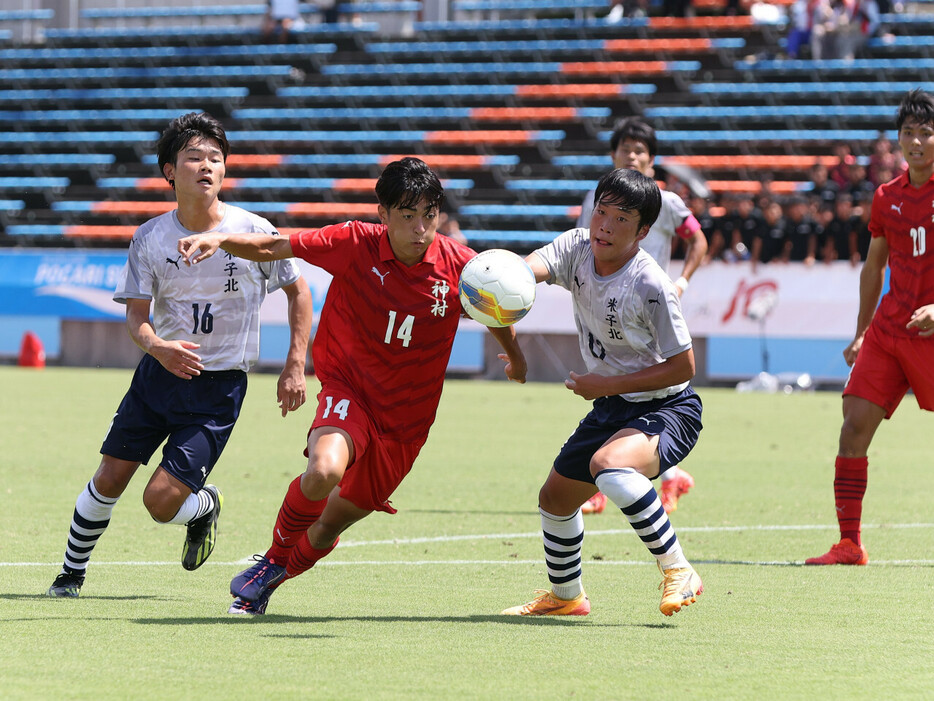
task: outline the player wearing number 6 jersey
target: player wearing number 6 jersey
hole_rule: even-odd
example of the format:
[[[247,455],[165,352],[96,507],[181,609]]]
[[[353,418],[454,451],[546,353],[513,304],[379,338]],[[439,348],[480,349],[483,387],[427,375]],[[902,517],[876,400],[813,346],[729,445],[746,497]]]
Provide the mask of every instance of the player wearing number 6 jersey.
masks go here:
[[[77,499],[67,542],[63,569],[48,591],[49,596],[78,597],[92,549],[108,525],[114,506],[141,463],[146,463],[164,441],[163,455],[142,496],[146,507],[156,522],[188,525],[181,563],[188,571],[198,568],[212,552],[223,498],[216,486],[205,484],[235,425],[246,390],[246,372],[259,356],[259,312],[266,292],[282,288],[289,298],[290,348],[278,386],[278,398],[283,416],[305,402],[304,366],[312,318],[311,295],[293,260],[262,265],[227,254],[196,270],[183,265],[177,250],[178,240],[195,232],[245,231],[266,236],[277,233],[268,221],[219,200],[229,148],[223,127],[210,115],[193,113],[174,119],[162,134],[157,147],[160,169],[176,193],[177,209],[147,221],[135,232],[128,251],[128,260],[113,299],[126,305],[127,327],[132,338],[145,352],[102,445],[100,467]]]
[[[913,391],[920,408],[934,412],[934,213],[934,98],[920,89],[908,92],[897,113],[898,142],[909,170],[875,190],[869,227],[872,238],[860,278],[860,304],[855,338],[843,352],[852,369],[843,394],[843,422],[835,465],[834,496],[841,539],[826,554],[806,560],[806,565],[866,565],[869,559],[860,537],[862,504],[868,477],[868,448],[882,420],[890,418],[909,388]],[[890,272],[889,290],[879,303],[887,266]]]
[[[351,221],[293,234],[289,239],[222,235],[192,236],[178,243],[186,262],[200,263],[220,248],[237,256],[265,261],[297,256],[333,274],[312,349],[315,371],[322,384],[316,415],[307,438],[307,468],[288,488],[273,530],[272,546],[256,563],[233,579],[231,613],[263,614],[271,593],[279,584],[306,571],[335,547],[342,531],[374,511],[396,513],[388,499],[408,473],[428,435],[441,395],[445,373],[461,313],[458,291],[459,273],[476,252],[444,236],[435,236],[444,194],[439,178],[419,159],[405,158],[387,165],[376,185],[380,225]],[[511,327],[490,330],[504,349],[505,375],[516,382],[525,382],[526,363]]]

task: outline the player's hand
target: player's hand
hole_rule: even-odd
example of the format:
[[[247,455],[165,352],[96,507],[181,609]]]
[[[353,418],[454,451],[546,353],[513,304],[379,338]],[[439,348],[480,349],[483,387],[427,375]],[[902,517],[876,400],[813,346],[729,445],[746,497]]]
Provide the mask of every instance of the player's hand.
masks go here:
[[[194,376],[198,376],[204,368],[201,362],[201,357],[194,352],[200,345],[187,341],[170,341],[151,345],[148,352],[169,372],[182,379],[190,379]]]
[[[606,395],[606,391],[603,389],[601,380],[606,379],[601,375],[590,373],[581,375],[571,371],[568,378],[565,382],[566,387],[582,398],[592,400]]]
[[[196,264],[212,256],[218,249],[220,245],[220,238],[217,236],[199,234],[186,237],[179,240],[177,246],[177,251],[181,254],[186,265]]]
[[[508,355],[504,353],[499,353],[498,358],[506,363],[504,371],[509,380],[522,384],[526,383],[527,368],[527,364],[524,358],[514,360]]]
[[[306,402],[306,382],[303,369],[297,371],[285,368],[280,376],[277,385],[277,397],[282,417],[286,416],[291,411],[296,411]]]
[[[861,335],[853,340],[843,351],[844,359],[848,366],[852,367],[855,361],[863,341],[863,336]]]
[[[912,314],[911,319],[905,328],[918,330],[918,337],[930,337],[934,332],[934,305],[925,305],[915,310]]]

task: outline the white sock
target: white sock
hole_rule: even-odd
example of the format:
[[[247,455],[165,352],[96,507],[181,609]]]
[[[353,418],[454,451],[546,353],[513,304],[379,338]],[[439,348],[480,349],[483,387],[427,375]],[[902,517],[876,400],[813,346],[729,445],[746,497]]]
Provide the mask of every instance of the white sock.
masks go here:
[[[639,536],[664,569],[689,566],[673,528],[650,481],[642,474],[631,468],[611,468],[600,471],[595,478],[596,485],[605,495],[619,507]]]
[[[553,592],[559,599],[572,600],[582,593],[581,553],[584,530],[583,517],[579,509],[571,516],[556,516],[545,511],[539,507],[541,519],[546,565]]]
[[[678,470],[678,466],[673,466],[661,474],[660,479],[663,482],[667,482],[672,480],[676,477]]]
[[[174,517],[166,523],[181,525],[186,525],[195,519],[207,513],[214,508],[214,497],[212,493],[203,488],[196,493],[190,494],[183,503]]]

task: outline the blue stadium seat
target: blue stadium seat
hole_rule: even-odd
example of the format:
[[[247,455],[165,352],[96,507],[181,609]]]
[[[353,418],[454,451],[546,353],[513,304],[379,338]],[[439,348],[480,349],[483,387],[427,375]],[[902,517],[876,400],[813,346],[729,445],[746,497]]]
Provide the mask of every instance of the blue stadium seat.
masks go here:
[[[60,104],[75,101],[99,101],[109,105],[126,101],[149,102],[153,100],[221,100],[238,102],[249,95],[249,89],[244,87],[183,87],[161,88],[155,88],[44,89],[0,90],[0,102],[12,102],[20,106],[41,102],[49,102]]]
[[[15,177],[0,177],[0,190],[18,189],[19,190],[29,190],[33,189],[62,191],[70,185],[70,179],[66,177],[17,176]]]
[[[0,166],[40,166],[47,167],[51,166],[98,165],[111,165],[117,160],[114,154],[79,153],[52,153],[50,154],[0,154]]]
[[[596,181],[592,180],[546,179],[534,180],[536,179],[515,179],[507,181],[504,185],[507,190],[512,190],[527,191],[534,190],[552,192],[562,192],[585,193],[596,186]]]
[[[159,137],[159,132],[125,131],[75,132],[68,131],[56,132],[6,132],[0,131],[0,143],[7,144],[25,144],[23,143],[46,145],[52,144],[89,143],[155,143]]]
[[[69,83],[90,81],[97,83],[122,79],[144,80],[163,79],[178,79],[181,74],[187,79],[196,77],[209,79],[282,77],[290,75],[292,68],[287,65],[236,65],[232,66],[212,65],[194,65],[196,66],[139,68],[135,67],[107,68],[94,67],[50,69],[0,69],[0,81],[17,82],[27,81],[31,83],[39,82]]]
[[[414,0],[395,0],[383,1],[357,0],[353,2],[342,3],[338,4],[338,11],[342,14],[353,14],[360,13],[367,14],[390,13],[413,13],[420,12],[423,7],[422,1]]]

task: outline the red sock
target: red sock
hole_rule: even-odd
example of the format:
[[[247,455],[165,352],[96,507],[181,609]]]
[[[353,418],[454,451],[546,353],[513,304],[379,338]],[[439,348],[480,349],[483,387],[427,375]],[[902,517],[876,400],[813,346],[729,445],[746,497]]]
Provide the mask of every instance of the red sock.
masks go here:
[[[313,547],[308,538],[307,533],[299,539],[297,546],[293,547],[286,567],[288,579],[298,576],[308,570],[318,561],[330,553],[338,544],[339,538],[329,547],[325,549],[317,549]]]
[[[867,487],[868,457],[856,458],[848,458],[837,456],[835,463],[835,471],[834,488],[835,502],[841,538],[848,538],[858,545],[860,544],[861,512],[863,498]]]
[[[275,563],[281,565],[288,563],[291,552],[294,546],[307,539],[301,538],[312,524],[318,520],[327,502],[327,498],[317,501],[311,501],[302,493],[300,485],[301,476],[294,478],[288,489],[279,511],[273,533],[273,543],[265,556]]]

